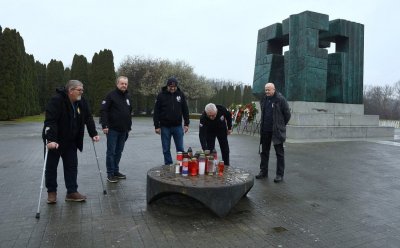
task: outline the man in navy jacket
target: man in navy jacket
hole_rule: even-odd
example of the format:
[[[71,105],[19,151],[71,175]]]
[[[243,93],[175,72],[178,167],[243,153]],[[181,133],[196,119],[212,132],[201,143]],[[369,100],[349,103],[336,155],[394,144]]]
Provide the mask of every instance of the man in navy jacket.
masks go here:
[[[265,95],[261,100],[260,104],[261,108],[261,118],[260,139],[260,143],[262,147],[260,167],[260,171],[256,178],[256,179],[260,179],[268,177],[268,166],[271,143],[273,143],[277,159],[277,163],[276,176],[274,180],[275,183],[279,183],[283,180],[285,165],[283,144],[286,139],[286,126],[290,119],[291,115],[289,106],[287,101],[280,93],[276,91],[273,83],[267,83],[265,86]]]
[[[227,136],[232,133],[232,120],[231,113],[223,106],[210,103],[205,106],[205,110],[200,118],[199,131],[199,137],[201,145],[203,150],[208,150],[213,151],[215,148],[215,140],[218,139],[222,155],[223,160],[225,165],[230,165],[229,154],[229,146]]]
[[[132,120],[131,115],[132,109],[130,96],[127,89],[128,87],[128,78],[124,76],[119,76],[116,81],[116,88],[107,94],[106,98],[102,101],[101,110],[100,122],[102,126],[103,133],[107,135],[107,147],[106,158],[107,180],[112,183],[116,183],[120,179],[126,179],[126,175],[122,174],[119,169],[119,163],[121,158],[125,143],[128,137],[129,131],[131,130]]]
[[[188,107],[184,93],[179,89],[177,79],[172,77],[167,80],[167,85],[163,87],[161,92],[158,94],[154,109],[153,122],[154,120],[155,133],[161,135],[161,139],[165,165],[169,165],[173,163],[170,150],[171,141],[171,137],[173,137],[175,143],[176,151],[184,151],[183,135],[188,131],[190,121],[189,120],[189,112]],[[184,123],[182,128],[182,118]]]

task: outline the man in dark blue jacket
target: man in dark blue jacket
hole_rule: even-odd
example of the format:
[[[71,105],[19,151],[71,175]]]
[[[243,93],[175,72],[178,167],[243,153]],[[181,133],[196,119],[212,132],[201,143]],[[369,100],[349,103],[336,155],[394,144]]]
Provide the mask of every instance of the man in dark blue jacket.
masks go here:
[[[222,155],[223,160],[225,165],[230,166],[229,153],[229,146],[227,136],[232,133],[232,120],[231,113],[223,106],[210,103],[205,106],[205,110],[200,118],[199,131],[199,137],[201,145],[203,150],[208,150],[213,151],[215,148],[215,141],[217,137],[219,143]]]
[[[168,165],[173,163],[170,150],[171,141],[171,137],[173,137],[175,143],[176,151],[184,151],[183,135],[188,131],[190,121],[189,120],[189,112],[188,107],[184,93],[177,87],[178,83],[177,79],[172,77],[167,80],[167,84],[158,95],[157,98],[154,109],[153,122],[154,120],[155,133],[161,134],[161,139],[164,158],[164,164]],[[184,125],[182,129],[182,118],[184,121]]]
[[[262,147],[260,167],[260,171],[256,178],[256,179],[260,179],[268,177],[268,166],[271,143],[272,141],[276,153],[277,161],[276,177],[273,182],[278,183],[283,180],[285,166],[284,155],[284,149],[283,144],[286,139],[286,126],[290,119],[291,115],[288,103],[284,97],[280,93],[275,91],[275,87],[273,83],[267,83],[265,86],[265,95],[260,102],[261,110],[260,141]]]
[[[99,137],[96,130],[93,118],[87,103],[82,96],[83,92],[83,84],[77,80],[70,80],[64,88],[60,88],[56,90],[57,94],[51,98],[46,108],[44,125],[42,137],[47,144],[48,153],[45,172],[46,186],[48,190],[48,197],[47,204],[55,204],[57,200],[57,168],[60,157],[62,158],[64,170],[64,175],[65,185],[67,189],[66,201],[73,201],[78,202],[86,200],[86,196],[80,194],[77,190],[77,168],[78,164],[77,149],[81,151],[83,147],[84,127],[86,125],[89,134],[93,141],[99,141]]]
[[[124,76],[119,76],[116,81],[116,89],[108,93],[105,99],[102,101],[100,122],[102,126],[103,133],[107,135],[107,147],[106,158],[107,180],[112,183],[118,182],[118,179],[126,179],[126,175],[122,174],[119,169],[119,164],[126,140],[131,129],[132,121],[131,115],[132,109],[130,96],[127,89],[128,87],[128,78]]]

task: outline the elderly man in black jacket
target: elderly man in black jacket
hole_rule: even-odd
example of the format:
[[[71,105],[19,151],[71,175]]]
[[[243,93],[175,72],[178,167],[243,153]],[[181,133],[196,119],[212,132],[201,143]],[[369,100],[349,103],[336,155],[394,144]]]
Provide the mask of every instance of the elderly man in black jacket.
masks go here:
[[[115,183],[120,179],[126,179],[126,175],[120,172],[119,168],[119,164],[128,135],[131,129],[132,121],[131,113],[132,109],[130,96],[128,92],[128,78],[124,76],[119,76],[116,81],[116,88],[107,94],[103,102],[102,100],[100,122],[102,126],[103,133],[107,135],[107,145],[106,160],[107,178],[108,182]]]
[[[99,137],[96,130],[93,118],[86,101],[82,96],[83,92],[83,84],[77,80],[70,80],[64,88],[60,88],[56,90],[57,94],[50,100],[46,108],[45,118],[43,132],[43,139],[47,144],[48,154],[45,173],[46,185],[48,192],[48,197],[47,204],[55,204],[57,200],[57,168],[60,157],[62,158],[64,170],[64,175],[65,185],[67,189],[66,201],[72,201],[76,202],[85,201],[87,197],[77,192],[77,169],[78,165],[77,150],[78,148],[81,152],[83,147],[84,127],[86,125],[89,134],[93,141],[99,141]]]
[[[273,182],[278,183],[283,180],[285,166],[284,155],[284,149],[283,144],[286,139],[286,126],[290,119],[291,115],[288,103],[284,97],[279,92],[275,91],[275,87],[273,83],[267,83],[265,86],[265,94],[260,103],[261,109],[260,142],[262,147],[260,167],[260,171],[256,178],[256,179],[260,179],[268,177],[268,171],[269,153],[272,141],[276,153],[277,161],[276,177]]]
[[[200,118],[199,131],[199,137],[201,145],[203,150],[208,150],[213,151],[215,148],[215,140],[218,139],[224,163],[228,166],[230,165],[229,154],[229,145],[227,137],[229,135],[232,133],[232,119],[231,114],[223,105],[217,105],[210,103],[205,106],[205,109]]]

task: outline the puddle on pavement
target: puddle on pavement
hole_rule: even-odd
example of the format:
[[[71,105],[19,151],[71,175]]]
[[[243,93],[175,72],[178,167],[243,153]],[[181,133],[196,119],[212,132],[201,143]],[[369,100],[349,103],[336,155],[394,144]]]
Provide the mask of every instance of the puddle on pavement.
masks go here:
[[[274,227],[272,228],[274,232],[279,233],[283,232],[288,231],[286,228],[280,226],[278,227]]]

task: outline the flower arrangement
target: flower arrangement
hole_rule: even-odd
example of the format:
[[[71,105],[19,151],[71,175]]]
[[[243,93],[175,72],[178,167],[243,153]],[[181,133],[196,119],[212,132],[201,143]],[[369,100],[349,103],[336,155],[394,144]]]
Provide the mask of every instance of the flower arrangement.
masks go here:
[[[230,109],[232,116],[233,126],[235,127],[237,126],[243,121],[247,123],[251,123],[255,118],[258,111],[254,102],[243,105],[239,104],[238,105],[234,105],[232,104],[229,109]]]

